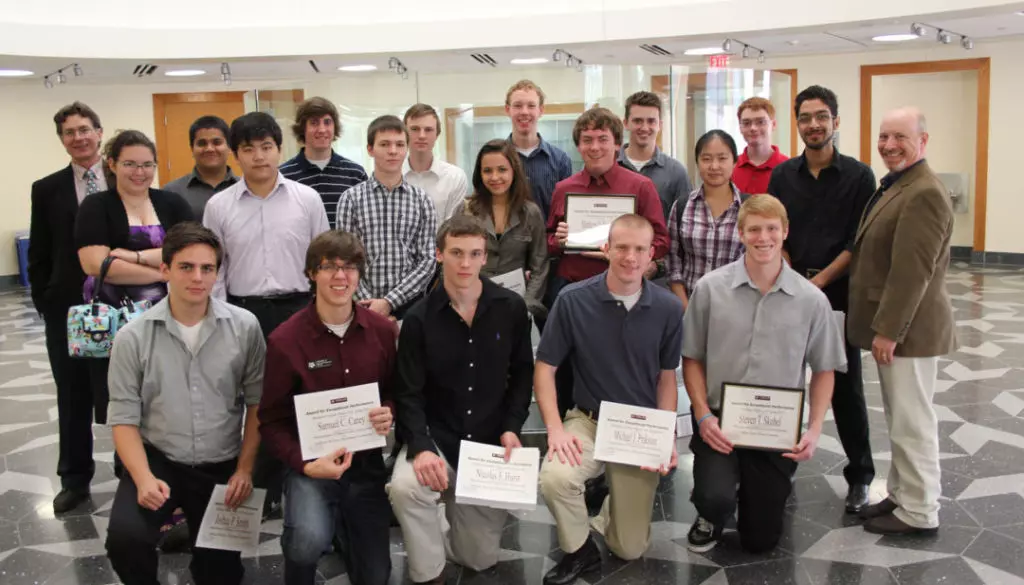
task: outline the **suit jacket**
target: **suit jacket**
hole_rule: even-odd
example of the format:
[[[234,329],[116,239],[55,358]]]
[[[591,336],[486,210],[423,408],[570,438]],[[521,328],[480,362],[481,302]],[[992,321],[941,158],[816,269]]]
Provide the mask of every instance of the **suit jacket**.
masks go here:
[[[78,256],[74,238],[74,226],[79,205],[75,185],[73,170],[70,164],[63,169],[34,182],[31,189],[30,241],[28,255],[28,275],[33,303],[40,313],[51,311],[65,312],[70,305],[80,304],[83,284],[85,277]]]
[[[897,341],[895,355],[903,357],[932,357],[946,354],[956,350],[955,329],[951,304],[945,285],[945,276],[950,259],[950,243],[953,227],[952,205],[946,190],[926,162],[922,161],[908,170],[881,194],[874,206],[865,211],[857,233],[850,268],[850,292],[847,334],[852,345],[869,350],[876,334]]]

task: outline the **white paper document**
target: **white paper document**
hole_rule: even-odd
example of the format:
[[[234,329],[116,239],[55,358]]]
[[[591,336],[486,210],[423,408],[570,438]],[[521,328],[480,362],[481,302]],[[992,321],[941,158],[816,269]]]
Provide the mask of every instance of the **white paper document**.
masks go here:
[[[523,271],[520,269],[494,276],[490,278],[492,282],[517,294],[522,297],[525,295],[526,287],[526,283]]]
[[[656,468],[670,463],[676,425],[676,412],[635,406],[605,401],[601,402],[594,449],[594,458],[601,461],[635,466]]]
[[[461,443],[455,493],[457,504],[477,505],[510,510],[518,509],[529,510],[535,509],[537,502],[540,453],[538,448],[522,448],[514,449],[508,462],[504,461],[505,448],[463,440]]]
[[[245,552],[253,552],[258,548],[262,512],[266,493],[266,489],[254,489],[248,498],[237,508],[233,510],[224,505],[227,485],[215,485],[197,536],[195,547]]]
[[[352,452],[386,447],[386,437],[376,433],[369,419],[369,411],[380,406],[380,399],[378,383],[295,395],[294,400],[298,431],[303,460],[314,460],[343,447]]]

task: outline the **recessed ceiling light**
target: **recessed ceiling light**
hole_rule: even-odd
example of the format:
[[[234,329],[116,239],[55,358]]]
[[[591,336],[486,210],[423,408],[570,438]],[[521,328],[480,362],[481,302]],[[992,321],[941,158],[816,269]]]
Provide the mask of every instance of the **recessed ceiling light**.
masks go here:
[[[30,76],[34,74],[32,71],[25,70],[11,69],[0,69],[0,77],[19,77]]]
[[[917,34],[902,33],[900,34],[891,34],[872,37],[872,40],[876,42],[899,42],[915,40],[920,38]]]
[[[364,72],[377,70],[377,66],[370,64],[360,64],[358,65],[347,65],[338,67],[338,71],[351,72]]]
[[[548,62],[548,58],[539,57],[534,58],[519,58],[511,59],[510,63],[514,65],[524,65],[539,64]]]
[[[206,73],[204,70],[192,69],[184,69],[180,70],[169,70],[165,72],[165,76],[178,77],[187,77],[203,75]]]
[[[791,46],[796,46],[800,44],[802,42],[798,39],[787,40],[787,44]]]
[[[717,46],[713,47],[708,47],[689,49],[684,51],[684,55],[693,56],[703,56],[721,54],[725,52],[721,46]]]

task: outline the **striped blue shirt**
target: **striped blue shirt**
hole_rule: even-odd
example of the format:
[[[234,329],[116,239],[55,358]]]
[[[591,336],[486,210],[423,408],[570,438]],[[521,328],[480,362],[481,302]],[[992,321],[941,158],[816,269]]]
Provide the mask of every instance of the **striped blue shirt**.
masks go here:
[[[330,160],[324,170],[307,160],[304,147],[296,156],[283,164],[279,169],[285,178],[295,181],[312,188],[320,194],[331,227],[336,226],[337,206],[341,196],[346,190],[368,179],[368,177],[363,167],[357,163],[341,156],[333,151]]]
[[[540,207],[546,222],[549,215],[553,193],[556,183],[569,177],[573,174],[571,158],[559,148],[545,141],[538,134],[539,144],[529,155],[523,155],[520,151],[520,157],[530,184],[534,201]],[[508,140],[511,144],[512,138],[510,133]]]

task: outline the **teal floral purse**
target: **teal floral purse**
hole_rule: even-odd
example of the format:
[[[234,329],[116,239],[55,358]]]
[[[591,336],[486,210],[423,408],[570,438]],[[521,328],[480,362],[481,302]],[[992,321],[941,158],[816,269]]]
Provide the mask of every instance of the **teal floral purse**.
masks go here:
[[[140,315],[153,304],[149,301],[133,301],[125,294],[121,299],[117,307],[100,301],[98,297],[104,279],[114,258],[108,256],[103,262],[90,303],[69,307],[67,321],[68,352],[71,357],[80,358],[109,358],[115,334],[121,328],[129,322]]]

